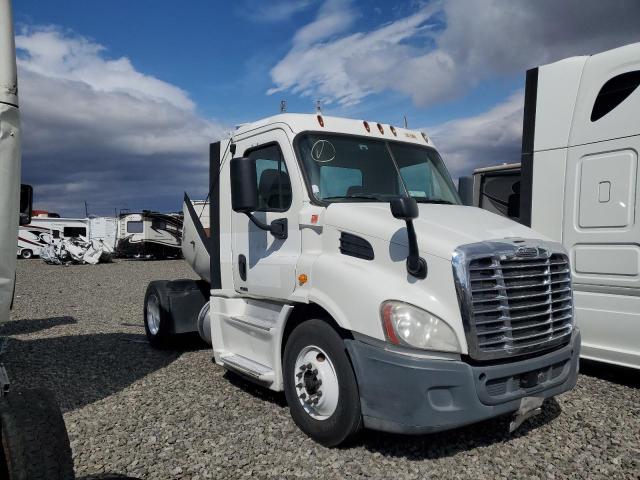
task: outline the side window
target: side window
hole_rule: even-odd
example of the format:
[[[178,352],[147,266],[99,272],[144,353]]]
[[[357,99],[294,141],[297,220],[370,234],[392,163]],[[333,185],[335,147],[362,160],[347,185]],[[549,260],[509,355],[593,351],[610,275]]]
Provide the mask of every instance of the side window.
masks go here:
[[[166,221],[159,219],[154,218],[152,221],[152,228],[158,230],[167,230],[167,225]]]
[[[640,85],[640,69],[615,76],[609,80],[603,85],[596,98],[591,115],[591,121],[594,122],[605,116],[613,110],[632,94],[635,89]]]
[[[127,233],[143,233],[143,222],[141,221],[128,221],[127,224]]]
[[[324,165],[320,167],[320,190],[322,198],[357,195],[359,193],[363,193],[362,171],[360,169],[329,166]]]
[[[292,199],[292,194],[291,183],[283,156],[278,144],[272,144],[267,146],[253,149],[245,153],[245,156],[256,160],[257,177],[258,207],[259,211],[287,211],[291,205]]]
[[[63,232],[64,237],[71,237],[86,236],[86,228],[84,227],[64,227]]]
[[[60,237],[60,231],[58,230],[52,230],[52,235],[54,239],[59,239]]]

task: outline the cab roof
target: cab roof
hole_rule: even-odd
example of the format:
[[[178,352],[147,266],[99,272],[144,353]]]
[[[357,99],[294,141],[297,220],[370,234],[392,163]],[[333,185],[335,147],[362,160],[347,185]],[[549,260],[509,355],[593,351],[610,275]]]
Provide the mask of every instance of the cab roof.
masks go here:
[[[280,125],[295,135],[302,132],[308,131],[349,134],[382,139],[400,141],[423,145],[433,146],[431,139],[422,132],[389,125],[377,122],[316,114],[283,113],[249,123],[238,125],[232,136],[233,138],[243,136],[257,130],[274,125]]]

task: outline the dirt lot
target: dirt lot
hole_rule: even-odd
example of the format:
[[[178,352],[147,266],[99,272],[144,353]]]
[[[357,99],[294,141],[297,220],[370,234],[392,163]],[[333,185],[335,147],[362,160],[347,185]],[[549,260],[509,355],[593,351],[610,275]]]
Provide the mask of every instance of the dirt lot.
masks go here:
[[[3,360],[15,387],[46,386],[55,392],[67,422],[78,478],[202,479],[253,476],[257,478],[488,478],[640,478],[640,384],[637,372],[585,363],[576,389],[545,405],[542,415],[526,423],[515,435],[507,435],[507,419],[497,419],[443,434],[416,437],[392,435],[367,431],[350,447],[332,450],[321,447],[303,435],[290,420],[283,395],[253,386],[211,363],[212,352],[202,346],[186,345],[175,351],[154,351],[145,341],[141,313],[144,291],[149,280],[192,277],[192,273],[183,261],[146,262],[124,261],[106,265],[61,267],[46,265],[38,259],[19,262],[15,305],[10,323],[0,326],[0,334],[9,337]]]

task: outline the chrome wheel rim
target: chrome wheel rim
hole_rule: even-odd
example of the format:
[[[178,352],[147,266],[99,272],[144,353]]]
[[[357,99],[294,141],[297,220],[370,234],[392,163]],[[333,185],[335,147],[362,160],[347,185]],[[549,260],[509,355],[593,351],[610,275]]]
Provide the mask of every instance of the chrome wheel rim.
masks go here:
[[[160,310],[158,298],[154,293],[148,297],[146,317],[147,325],[149,330],[152,335],[157,335],[159,331],[160,325]]]
[[[337,407],[339,396],[339,384],[335,368],[329,356],[320,348],[316,346],[308,346],[300,351],[295,362],[294,383],[298,400],[308,415],[317,420],[325,420],[333,414]]]

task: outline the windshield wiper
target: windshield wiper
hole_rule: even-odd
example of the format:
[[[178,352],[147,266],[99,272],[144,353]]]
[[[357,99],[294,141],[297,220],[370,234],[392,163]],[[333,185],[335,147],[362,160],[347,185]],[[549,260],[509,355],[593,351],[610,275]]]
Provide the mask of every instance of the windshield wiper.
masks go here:
[[[352,199],[372,200],[379,201],[385,201],[378,196],[370,194],[356,194],[352,195],[345,195],[337,196],[325,197],[321,200],[329,200]]]
[[[444,204],[453,205],[454,203],[447,200],[439,199],[418,198],[414,197],[418,203],[442,204]]]

